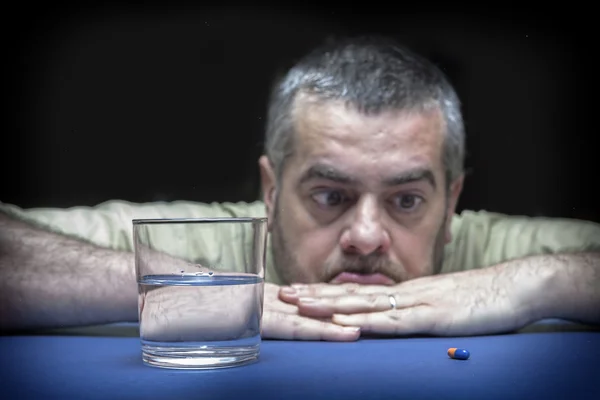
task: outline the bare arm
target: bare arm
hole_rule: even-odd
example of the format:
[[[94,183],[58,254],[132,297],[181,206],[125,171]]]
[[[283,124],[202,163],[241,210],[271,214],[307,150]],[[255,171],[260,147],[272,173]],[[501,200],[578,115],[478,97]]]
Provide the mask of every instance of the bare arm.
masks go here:
[[[134,258],[132,252],[121,252],[107,249],[75,239],[43,230],[8,216],[0,211],[0,331],[10,331],[28,329],[69,327],[125,321],[137,321],[137,293],[134,266]]]
[[[588,253],[562,254],[532,257],[530,262],[536,264],[540,273],[548,277],[547,282],[534,310],[536,310],[535,319],[550,318],[560,318],[588,324],[600,324],[600,252],[590,252]]]
[[[517,330],[541,319],[556,318],[592,325],[600,325],[600,255],[591,252],[587,253],[531,256],[485,268],[419,278],[392,287],[346,284],[338,285],[318,284],[297,286],[293,295],[280,292],[280,299],[298,306],[300,315],[311,317],[328,317],[340,325],[360,326],[362,332],[382,334],[428,334],[444,336],[463,335],[496,334]],[[391,308],[390,295],[395,299],[396,309]],[[313,298],[310,302],[302,303],[299,298]]]

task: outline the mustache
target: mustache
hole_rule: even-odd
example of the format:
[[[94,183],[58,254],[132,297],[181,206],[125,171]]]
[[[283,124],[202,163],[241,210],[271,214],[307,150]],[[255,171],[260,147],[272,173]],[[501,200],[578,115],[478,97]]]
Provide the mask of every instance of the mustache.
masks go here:
[[[360,274],[368,274],[381,273],[388,276],[392,276],[394,275],[391,264],[388,258],[379,254],[371,254],[367,255],[344,255],[341,261],[336,263],[334,268],[332,268],[329,280],[333,279],[334,277],[343,272],[348,272]]]

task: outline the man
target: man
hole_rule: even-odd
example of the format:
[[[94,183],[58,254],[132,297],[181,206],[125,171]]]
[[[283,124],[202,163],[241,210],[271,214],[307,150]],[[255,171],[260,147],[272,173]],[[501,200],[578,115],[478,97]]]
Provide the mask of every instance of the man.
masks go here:
[[[600,324],[600,225],[584,221],[522,217],[467,211],[457,216],[454,211],[463,186],[464,130],[457,94],[440,70],[411,51],[382,39],[365,38],[327,44],[304,57],[275,86],[269,103],[265,153],[259,160],[264,202],[225,204],[199,204],[191,202],[140,204],[112,201],[93,207],[24,210],[14,205],[3,204],[0,241],[2,325],[4,330],[72,326],[137,320],[137,300],[131,240],[131,219],[154,217],[249,216],[268,215],[270,236],[262,336],[267,338],[354,341],[362,334],[394,334],[470,335],[512,331],[543,318],[562,318],[589,324]]]

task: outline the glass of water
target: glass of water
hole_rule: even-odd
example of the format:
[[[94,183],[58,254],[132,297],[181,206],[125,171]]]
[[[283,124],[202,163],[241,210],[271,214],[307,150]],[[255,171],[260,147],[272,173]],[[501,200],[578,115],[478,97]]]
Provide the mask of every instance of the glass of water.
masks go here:
[[[133,231],[136,273],[138,285],[139,324],[143,363],[153,366],[182,369],[208,369],[238,366],[257,361],[260,352],[267,235],[267,218],[231,218],[226,217],[205,219],[133,219]]]

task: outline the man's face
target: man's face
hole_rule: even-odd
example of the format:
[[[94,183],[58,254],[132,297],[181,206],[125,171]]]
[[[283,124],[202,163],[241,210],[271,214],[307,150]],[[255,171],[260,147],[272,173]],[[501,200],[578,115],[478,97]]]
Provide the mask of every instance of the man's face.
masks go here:
[[[316,104],[303,101],[296,108],[295,123],[294,154],[287,160],[279,187],[267,159],[263,157],[260,163],[263,174],[263,187],[270,218],[274,261],[278,273],[286,283],[355,282],[366,284],[391,284],[430,274],[439,269],[442,261],[444,244],[450,240],[449,225],[462,184],[462,178],[447,189],[442,161],[444,123],[439,110],[418,114],[388,112],[372,116],[365,115],[341,103],[329,102]]]

